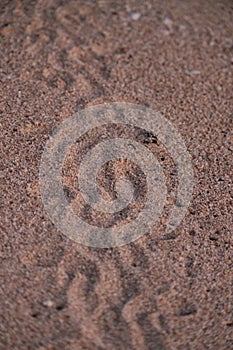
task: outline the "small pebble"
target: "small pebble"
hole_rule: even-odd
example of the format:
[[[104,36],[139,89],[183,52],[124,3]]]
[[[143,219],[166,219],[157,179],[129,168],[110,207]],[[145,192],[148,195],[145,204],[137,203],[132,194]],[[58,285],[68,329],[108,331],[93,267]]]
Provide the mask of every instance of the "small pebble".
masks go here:
[[[136,21],[137,20],[141,17],[141,14],[139,13],[132,13],[131,16],[132,19]]]
[[[200,74],[200,71],[198,70],[189,70],[189,74],[192,75],[196,75]]]
[[[47,300],[43,302],[43,305],[47,307],[51,307],[55,304],[50,300]]]
[[[171,19],[167,18],[165,18],[163,22],[170,30],[172,28],[173,22]]]

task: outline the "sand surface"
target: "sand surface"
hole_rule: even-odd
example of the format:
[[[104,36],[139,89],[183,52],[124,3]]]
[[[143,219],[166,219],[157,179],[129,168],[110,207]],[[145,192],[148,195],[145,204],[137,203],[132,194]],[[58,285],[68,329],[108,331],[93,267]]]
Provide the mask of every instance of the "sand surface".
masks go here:
[[[0,1],[0,95],[1,115],[0,120],[1,152],[0,285],[0,350],[103,350],[107,349],[190,350],[230,350],[233,340],[232,245],[232,171],[232,122],[233,6],[231,1],[224,0],[156,1],[57,1],[53,0],[25,1]],[[192,157],[195,176],[195,185],[192,201],[182,223],[169,235],[156,227],[138,240],[122,247],[107,249],[95,249],[78,244],[56,229],[44,210],[39,192],[38,175],[41,156],[46,142],[55,127],[74,113],[95,104],[113,101],[140,104],[161,112],[179,131]],[[165,149],[158,148],[158,154],[167,176],[171,175],[172,163]],[[72,188],[72,174],[65,181],[68,196]],[[170,186],[176,181],[170,176]]]

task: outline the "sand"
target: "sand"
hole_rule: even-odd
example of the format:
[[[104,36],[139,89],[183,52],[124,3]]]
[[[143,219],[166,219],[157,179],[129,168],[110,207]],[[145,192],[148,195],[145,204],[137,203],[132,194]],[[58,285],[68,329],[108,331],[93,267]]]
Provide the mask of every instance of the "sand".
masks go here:
[[[232,171],[232,117],[233,9],[231,1],[172,0],[168,2],[162,1],[16,1],[2,1],[0,6],[1,156],[1,198],[2,202],[0,226],[0,350],[6,350],[152,349],[205,350],[229,350],[233,343],[232,243]],[[40,160],[45,144],[53,130],[63,121],[74,113],[96,104],[113,101],[140,104],[160,112],[176,127],[186,144],[192,159],[195,176],[195,185],[192,201],[182,223],[169,235],[155,227],[140,239],[122,247],[106,249],[95,249],[78,244],[56,229],[44,210],[39,190],[38,177]],[[167,176],[171,173],[172,162],[164,149],[159,154]]]

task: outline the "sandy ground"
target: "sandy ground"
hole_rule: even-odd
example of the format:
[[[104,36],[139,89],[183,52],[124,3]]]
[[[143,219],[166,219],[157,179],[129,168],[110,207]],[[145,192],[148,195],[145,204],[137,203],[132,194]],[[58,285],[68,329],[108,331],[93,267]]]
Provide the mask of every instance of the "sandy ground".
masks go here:
[[[0,286],[0,350],[63,350],[96,349],[203,350],[230,350],[233,341],[232,244],[231,230],[232,186],[231,164],[232,160],[232,117],[233,7],[231,1],[174,0],[168,1],[64,1],[47,0],[30,1],[1,1],[0,6],[1,155]],[[44,211],[38,187],[38,175],[40,160],[45,144],[55,127],[75,112],[96,104],[115,101],[141,104],[161,112],[180,132],[192,157],[195,176],[195,186],[192,202],[182,223],[170,236],[155,228],[140,239],[121,248],[103,249],[88,248],[72,241],[56,229]],[[172,165],[166,150],[158,150],[161,162],[168,177]]]

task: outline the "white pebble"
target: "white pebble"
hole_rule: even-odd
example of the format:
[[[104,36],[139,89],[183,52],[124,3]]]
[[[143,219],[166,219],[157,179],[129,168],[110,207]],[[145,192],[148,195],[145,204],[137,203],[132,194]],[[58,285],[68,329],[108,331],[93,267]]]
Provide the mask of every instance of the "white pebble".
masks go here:
[[[200,71],[198,70],[190,70],[189,73],[191,75],[196,75],[200,74]]]
[[[54,305],[53,301],[49,300],[47,300],[43,302],[43,305],[47,307],[52,307]]]
[[[165,18],[163,22],[170,30],[172,28],[173,22],[171,19],[167,18]]]
[[[132,12],[131,17],[133,20],[138,20],[141,16],[141,14],[139,13],[133,13]]]

